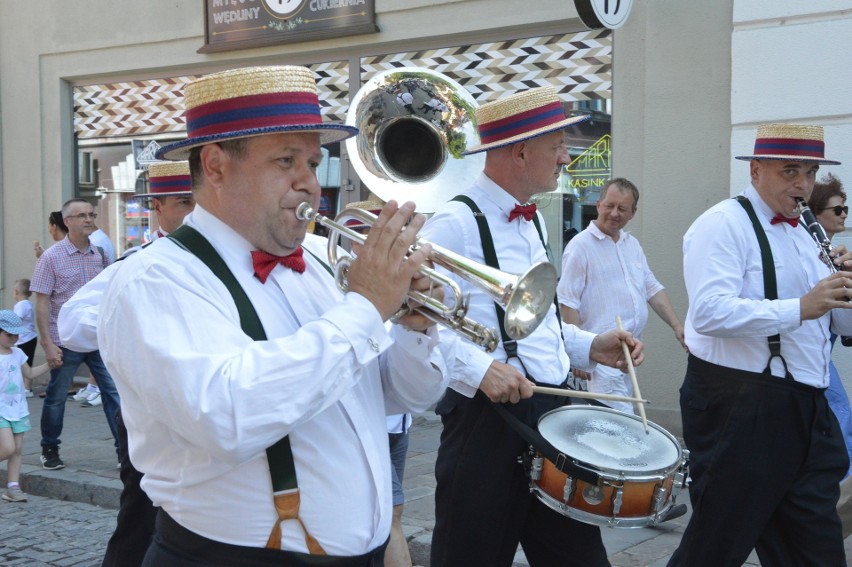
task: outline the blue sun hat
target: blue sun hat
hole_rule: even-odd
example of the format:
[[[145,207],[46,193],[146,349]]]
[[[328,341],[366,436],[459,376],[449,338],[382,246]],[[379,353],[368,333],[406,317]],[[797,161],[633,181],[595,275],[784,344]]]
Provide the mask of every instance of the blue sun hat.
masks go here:
[[[10,310],[0,310],[0,329],[11,335],[21,335],[26,333],[30,330],[25,327],[23,322],[19,316]]]

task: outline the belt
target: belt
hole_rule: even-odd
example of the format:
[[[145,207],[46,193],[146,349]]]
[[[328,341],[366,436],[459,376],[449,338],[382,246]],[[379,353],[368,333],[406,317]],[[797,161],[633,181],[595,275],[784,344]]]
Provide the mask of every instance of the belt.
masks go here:
[[[382,567],[387,543],[365,554],[356,556],[321,556],[282,550],[228,544],[203,537],[180,525],[164,511],[160,509],[157,515],[155,526],[156,531],[155,536],[163,546],[185,556],[212,566],[241,565],[261,566],[266,565],[302,567]]]

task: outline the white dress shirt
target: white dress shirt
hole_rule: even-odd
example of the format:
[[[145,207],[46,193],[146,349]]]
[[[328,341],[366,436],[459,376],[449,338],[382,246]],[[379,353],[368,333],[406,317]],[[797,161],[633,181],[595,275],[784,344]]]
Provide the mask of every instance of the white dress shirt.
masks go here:
[[[587,228],[570,240],[564,251],[562,261],[562,273],[557,289],[559,303],[577,311],[579,315],[580,328],[596,333],[601,333],[617,328],[616,318],[620,316],[624,328],[639,340],[648,320],[648,300],[664,289],[651,271],[640,243],[628,232],[620,229],[617,241],[600,230],[596,222],[591,222]],[[589,391],[593,392],[633,396],[633,388],[628,376],[616,368],[599,365],[592,369]],[[607,405],[628,413],[633,413],[632,403],[604,401]]]
[[[439,348],[433,349],[437,332],[426,335],[394,327],[389,333],[374,306],[356,292],[343,296],[322,264],[306,251],[307,270],[303,275],[277,265],[264,286],[253,275],[250,243],[198,205],[184,221],[207,237],[249,296],[270,340],[253,342],[240,328],[237,308],[225,285],[197,258],[165,237],[123,261],[104,293],[97,328],[102,355],[118,387],[128,431],[131,461],[144,475],[142,485],[149,497],[183,526],[203,536],[230,544],[264,547],[276,519],[265,449],[289,434],[301,496],[300,516],[311,535],[332,555],[359,555],[382,544],[388,537],[392,515],[390,466],[385,414],[425,410],[447,387],[440,369],[445,367]],[[282,548],[306,553],[304,535],[296,520],[282,523]],[[308,234],[304,248],[325,259],[325,240]]]
[[[511,195],[482,173],[476,182],[465,194],[473,200],[487,218],[501,270],[513,274],[524,274],[533,264],[548,261],[541,239],[533,222],[518,218],[508,223],[509,213],[518,202]],[[518,354],[529,375],[541,384],[561,384],[565,379],[570,365],[569,354],[579,364],[589,366],[589,353],[594,334],[583,331],[572,325],[564,325],[562,336],[554,304],[541,325],[528,337],[518,342]],[[428,220],[421,232],[422,238],[485,265],[479,230],[473,213],[465,203],[449,202]],[[472,397],[493,360],[506,361],[507,355],[501,343],[493,353],[487,353],[481,348],[458,348],[456,365],[451,369],[450,386],[461,394]],[[494,301],[479,288],[456,277],[464,294],[470,293],[469,318],[488,327],[498,328]],[[523,373],[524,369],[515,357],[507,361]],[[545,242],[547,238],[546,228],[541,221]],[[442,328],[440,333],[451,333],[448,329]]]
[[[820,260],[818,247],[803,225],[794,228],[787,223],[770,224],[774,213],[750,184],[743,193],[751,202],[769,241],[774,260],[779,300],[765,300],[761,254],[753,226],[742,206],[733,199],[728,199],[712,207],[697,219],[684,236],[684,278],[689,297],[689,307],[685,324],[685,339],[691,354],[705,361],[732,368],[761,373],[769,360],[768,336],[781,333],[781,353],[796,381],[824,389],[829,384],[830,326],[841,334],[852,333],[852,310],[836,309],[815,320],[800,321],[800,298],[831,272]],[[774,376],[784,377],[783,364],[775,357],[770,368]]]
[[[617,242],[601,231],[594,222],[568,242],[562,260],[562,273],[557,289],[558,302],[579,312],[581,328],[596,333],[602,333],[617,327],[616,316],[620,316],[625,329],[639,339],[648,319],[648,301],[664,288],[651,272],[641,245],[630,233],[620,230]]]

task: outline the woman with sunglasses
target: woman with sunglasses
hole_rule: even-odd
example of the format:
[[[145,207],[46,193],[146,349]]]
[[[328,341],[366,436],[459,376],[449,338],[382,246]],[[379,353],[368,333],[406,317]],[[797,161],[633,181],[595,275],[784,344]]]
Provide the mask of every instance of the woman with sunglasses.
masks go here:
[[[818,222],[823,228],[830,241],[835,234],[845,231],[845,221],[848,215],[849,207],[845,205],[846,195],[840,180],[830,173],[820,181],[815,183],[814,188],[808,201],[808,205],[814,213]],[[834,363],[829,361],[830,384],[826,392],[826,397],[840,424],[849,454],[852,461],[852,411],[847,393],[844,388]],[[831,340],[833,346],[837,337],[832,333]],[[844,533],[848,529],[844,525]]]

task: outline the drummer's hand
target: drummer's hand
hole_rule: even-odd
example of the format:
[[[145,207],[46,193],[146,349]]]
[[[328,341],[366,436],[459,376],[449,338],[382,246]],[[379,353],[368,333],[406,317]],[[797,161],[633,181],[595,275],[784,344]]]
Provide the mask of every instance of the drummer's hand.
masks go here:
[[[575,378],[583,380],[591,380],[591,373],[586,371],[581,370],[576,368],[572,368],[571,371],[572,374]]]
[[[621,342],[625,341],[629,348],[634,367],[639,366],[644,360],[644,345],[629,332],[616,329],[597,335],[591,345],[590,358],[594,361],[607,366],[615,367],[623,371],[627,371],[627,366]]]
[[[478,388],[493,402],[503,403],[507,402],[516,403],[533,395],[533,383],[528,380],[516,369],[512,366],[495,360],[491,363]]]

